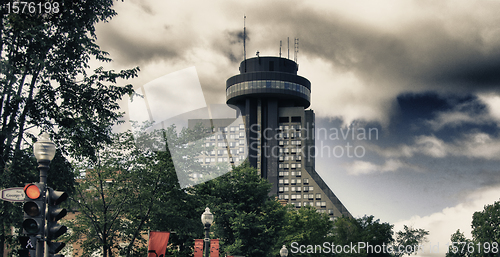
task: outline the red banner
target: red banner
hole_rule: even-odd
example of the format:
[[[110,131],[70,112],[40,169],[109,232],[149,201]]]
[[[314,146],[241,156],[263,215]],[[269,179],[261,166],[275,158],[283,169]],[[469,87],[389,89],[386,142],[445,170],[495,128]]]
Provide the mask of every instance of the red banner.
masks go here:
[[[149,233],[148,250],[148,257],[160,257],[160,255],[165,255],[166,250],[168,243],[170,232],[152,231]],[[150,251],[154,251],[155,252],[150,252]]]
[[[203,251],[204,243],[203,239],[195,239],[194,252],[194,257],[203,257]]]
[[[211,239],[210,244],[210,257],[219,257],[219,239]]]

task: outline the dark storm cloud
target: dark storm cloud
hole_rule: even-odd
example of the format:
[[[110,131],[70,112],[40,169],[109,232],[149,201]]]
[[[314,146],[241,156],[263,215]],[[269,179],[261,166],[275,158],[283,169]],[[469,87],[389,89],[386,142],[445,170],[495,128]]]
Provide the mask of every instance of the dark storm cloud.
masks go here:
[[[100,45],[103,50],[113,53],[113,58],[116,62],[131,65],[141,65],[149,62],[167,59],[171,60],[173,59],[182,58],[181,56],[186,49],[186,47],[181,46],[177,43],[169,41],[161,41],[149,38],[138,37],[134,35],[133,31],[125,30],[117,30],[110,27],[104,27],[98,35],[101,43]],[[158,31],[158,34],[164,33],[168,33],[169,27],[168,25],[163,26],[164,31]]]
[[[239,30],[226,30],[222,33],[220,37],[214,37],[212,44],[213,49],[224,56],[234,64],[239,63],[243,58],[243,43],[244,35],[245,33],[246,43],[248,43],[250,39],[249,34],[250,34],[248,28],[244,34],[243,29]]]
[[[265,20],[269,27],[273,26],[280,27],[286,26],[299,35],[301,44],[301,53],[323,59],[333,64],[335,68],[347,71],[354,71],[368,83],[388,87],[412,90],[432,89],[445,90],[479,91],[492,88],[500,84],[500,41],[483,39],[485,33],[498,33],[492,24],[477,23],[472,16],[470,23],[453,26],[454,19],[466,19],[471,17],[427,17],[426,19],[403,23],[397,30],[391,31],[364,23],[360,23],[340,13],[331,12],[327,15],[300,5],[283,5],[279,13],[270,13],[273,11],[260,10],[258,19]],[[275,31],[268,29],[264,37],[276,41]]]

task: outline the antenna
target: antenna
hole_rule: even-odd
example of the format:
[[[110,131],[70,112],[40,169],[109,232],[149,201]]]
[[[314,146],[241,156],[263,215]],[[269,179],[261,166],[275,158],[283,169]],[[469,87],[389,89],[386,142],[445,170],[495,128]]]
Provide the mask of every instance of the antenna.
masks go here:
[[[282,40],[280,40],[280,45],[279,54],[280,59],[281,57],[282,43]]]
[[[297,58],[299,50],[299,38],[295,38],[294,43],[294,61],[297,62]]]
[[[243,38],[244,54],[244,63],[245,69],[244,68],[245,73],[247,71],[246,60],[246,44],[245,46],[246,38],[246,15],[244,15],[244,31]]]
[[[288,47],[288,57],[287,57],[289,60],[289,37],[287,37]]]

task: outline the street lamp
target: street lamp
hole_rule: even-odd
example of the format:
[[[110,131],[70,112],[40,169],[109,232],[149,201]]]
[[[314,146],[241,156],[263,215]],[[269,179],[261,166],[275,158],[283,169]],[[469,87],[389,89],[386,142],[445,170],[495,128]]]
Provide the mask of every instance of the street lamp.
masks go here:
[[[204,242],[205,252],[205,257],[209,257],[210,253],[210,239],[209,237],[210,227],[214,219],[213,215],[208,207],[206,207],[205,212],[202,214],[201,219],[202,223],[204,224],[205,234]]]
[[[280,250],[280,256],[283,257],[287,257],[288,253],[288,251],[285,245],[284,244]]]
[[[48,134],[45,131],[39,138],[37,142],[34,145],[33,150],[36,158],[39,165],[38,167],[40,171],[40,182],[47,184],[47,172],[49,168],[49,165],[55,155],[56,149],[55,145],[50,139]]]

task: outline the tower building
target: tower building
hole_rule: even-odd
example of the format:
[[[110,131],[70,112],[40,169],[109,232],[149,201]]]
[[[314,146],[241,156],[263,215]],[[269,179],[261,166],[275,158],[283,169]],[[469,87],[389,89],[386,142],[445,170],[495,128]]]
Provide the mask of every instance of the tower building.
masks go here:
[[[314,139],[315,121],[314,111],[306,109],[310,106],[311,86],[310,81],[303,77],[297,75],[298,67],[297,63],[289,59],[278,57],[257,57],[242,61],[239,68],[240,74],[230,77],[226,83],[226,103],[238,107],[237,115],[241,115],[244,124],[227,127],[230,121],[216,120],[209,122],[202,120],[190,120],[190,126],[200,122],[207,125],[218,126],[228,134],[228,138],[220,139],[212,138],[214,147],[221,146],[219,150],[213,151],[213,157],[201,158],[206,165],[214,161],[223,161],[227,158],[239,160],[238,154],[245,153],[251,165],[256,168],[261,175],[273,184],[270,194],[277,195],[279,199],[294,205],[298,208],[309,205],[317,208],[319,212],[328,213],[331,217],[352,216],[315,170],[315,143]],[[240,147],[242,137],[247,139],[247,150]],[[224,156],[226,147],[230,149]]]

